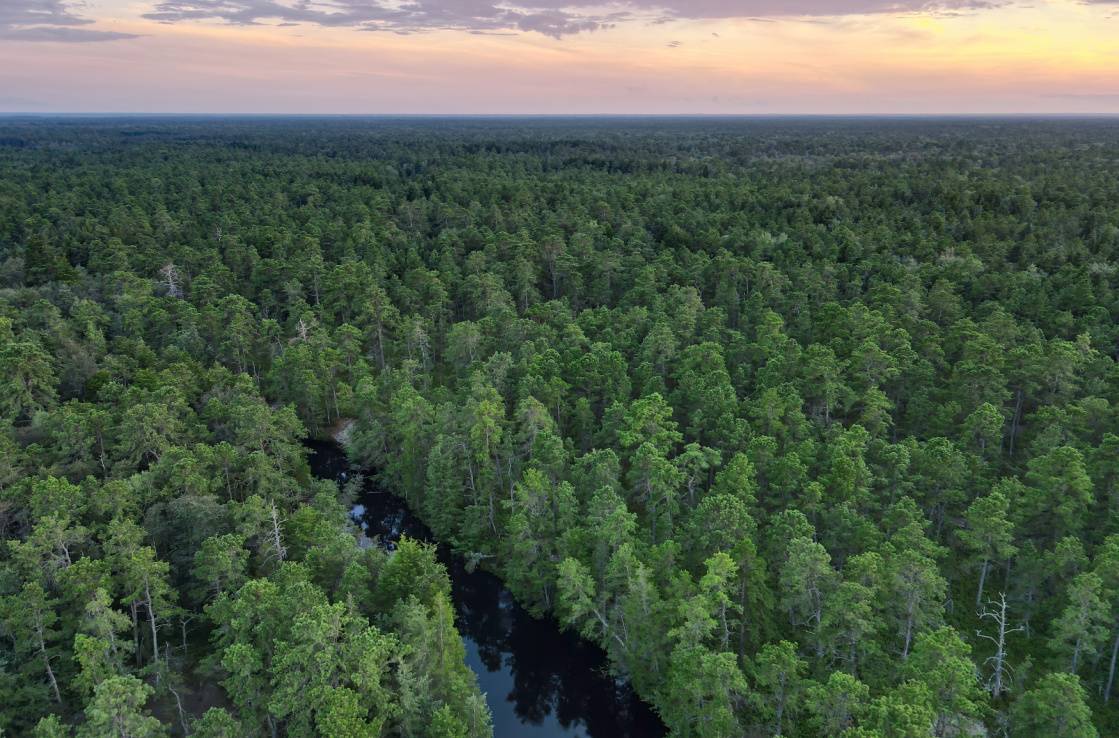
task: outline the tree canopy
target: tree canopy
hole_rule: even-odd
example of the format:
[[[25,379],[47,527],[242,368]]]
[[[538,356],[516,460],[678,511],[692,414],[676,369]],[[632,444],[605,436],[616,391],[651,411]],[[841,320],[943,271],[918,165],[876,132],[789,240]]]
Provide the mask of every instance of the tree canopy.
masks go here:
[[[311,479],[302,442],[354,418],[347,451],[426,521],[441,541],[498,573],[523,604],[598,642],[675,736],[953,736],[988,728],[1020,735],[1114,735],[1119,633],[1119,141],[1114,121],[908,120],[80,120],[0,122],[0,473],[0,727],[16,733],[87,735],[117,725],[129,735],[488,735],[460,642],[422,635],[454,632],[446,577],[428,546],[406,541],[395,555],[359,546],[336,487]],[[175,707],[203,679],[221,684],[227,703],[193,715]]]

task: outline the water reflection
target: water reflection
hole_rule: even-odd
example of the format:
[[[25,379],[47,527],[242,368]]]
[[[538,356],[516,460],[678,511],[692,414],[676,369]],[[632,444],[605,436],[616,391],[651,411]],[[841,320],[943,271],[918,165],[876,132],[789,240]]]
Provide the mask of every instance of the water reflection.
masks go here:
[[[626,682],[610,677],[604,653],[596,646],[568,632],[561,631],[553,619],[536,620],[518,605],[497,577],[482,571],[467,572],[462,561],[440,546],[440,557],[450,573],[457,625],[464,638],[469,666],[476,672],[492,712],[495,738],[549,738],[572,737],[599,738],[656,738],[665,734],[662,724],[646,704],[639,700]],[[395,495],[375,492],[367,482],[352,512],[371,545],[374,539],[389,547],[402,535],[429,541],[434,540],[430,532]],[[352,473],[337,445],[312,442],[312,468],[316,475],[344,483]]]

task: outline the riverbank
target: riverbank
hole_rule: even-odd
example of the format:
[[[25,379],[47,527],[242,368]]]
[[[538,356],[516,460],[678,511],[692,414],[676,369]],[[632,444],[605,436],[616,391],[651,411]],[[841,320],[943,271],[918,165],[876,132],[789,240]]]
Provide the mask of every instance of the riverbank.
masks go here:
[[[517,604],[511,593],[493,573],[470,568],[444,545],[438,545],[439,556],[450,577],[457,624],[466,646],[468,664],[476,673],[492,713],[495,738],[658,738],[666,731],[650,707],[639,699],[627,682],[610,676],[606,654],[597,646],[560,627],[552,618],[535,618]],[[403,536],[438,544],[430,530],[407,507],[401,497],[378,490],[370,474],[365,481],[351,513],[367,537],[388,546]],[[311,440],[311,467],[315,475],[344,483],[355,474],[338,443]]]

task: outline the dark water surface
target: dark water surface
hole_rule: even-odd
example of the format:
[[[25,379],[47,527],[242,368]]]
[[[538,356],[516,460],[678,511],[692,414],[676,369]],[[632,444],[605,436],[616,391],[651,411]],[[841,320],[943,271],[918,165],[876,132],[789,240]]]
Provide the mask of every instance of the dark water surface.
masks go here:
[[[658,738],[666,733],[657,715],[633,693],[628,683],[609,676],[605,654],[595,645],[563,630],[550,618],[537,620],[520,607],[495,575],[482,571],[467,572],[462,561],[440,545],[439,555],[450,575],[457,625],[464,639],[468,664],[476,673],[493,715],[494,738]],[[368,480],[351,513],[368,536],[388,545],[402,535],[435,543],[430,530],[412,514],[401,498],[377,490]],[[342,483],[354,475],[341,449],[333,443],[312,442],[310,462],[315,475]]]

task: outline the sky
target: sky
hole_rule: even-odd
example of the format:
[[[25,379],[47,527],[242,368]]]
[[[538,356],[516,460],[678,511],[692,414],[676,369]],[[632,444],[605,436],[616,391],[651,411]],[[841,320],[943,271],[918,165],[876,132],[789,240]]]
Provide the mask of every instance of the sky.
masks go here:
[[[423,114],[1119,114],[1119,0],[543,0],[0,0],[0,112]]]

